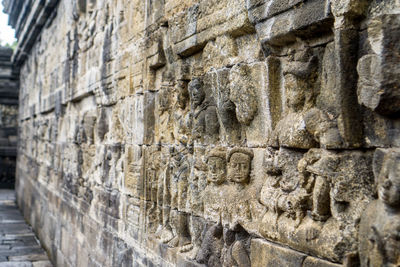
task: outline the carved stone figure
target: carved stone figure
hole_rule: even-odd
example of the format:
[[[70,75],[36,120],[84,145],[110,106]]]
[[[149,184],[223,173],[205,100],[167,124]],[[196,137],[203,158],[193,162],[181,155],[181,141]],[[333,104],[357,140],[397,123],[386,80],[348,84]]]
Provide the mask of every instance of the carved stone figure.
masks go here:
[[[222,257],[223,259],[222,266],[227,267],[231,266],[240,267],[250,267],[251,265],[249,255],[246,248],[248,245],[250,240],[249,235],[240,225],[236,225],[234,229],[224,228],[224,248],[222,251]]]
[[[156,235],[160,239],[162,243],[168,243],[174,237],[173,235],[172,228],[170,224],[171,198],[170,185],[171,187],[171,168],[170,164],[167,160],[160,174],[157,195],[158,202],[161,209],[161,216],[160,225],[157,230]]]
[[[391,149],[384,151],[377,151],[374,156],[379,158],[379,153],[386,153],[382,158],[383,162],[380,169],[376,170],[375,175],[376,183],[377,187],[378,199],[371,202],[366,209],[361,219],[359,231],[359,251],[361,266],[399,266],[400,262],[400,151],[395,149]],[[375,165],[380,163],[375,162]]]
[[[186,208],[188,184],[188,176],[190,175],[189,154],[188,148],[181,146],[174,149],[172,157],[172,176],[170,182],[171,203],[170,222],[174,236],[168,243],[169,246],[174,247],[179,247],[183,251],[189,250],[185,246],[191,246],[191,239],[188,227],[188,215],[186,212]]]
[[[310,48],[303,51],[299,51],[290,56],[289,61],[282,63],[283,67],[283,81],[285,100],[286,100],[284,113],[273,131],[270,144],[275,147],[279,146],[306,149],[318,147],[320,143],[325,147],[337,147],[341,145],[342,140],[335,121],[324,111],[316,107],[315,102],[318,88],[316,88],[318,59]]]
[[[321,221],[326,221],[331,216],[330,197],[332,178],[336,177],[336,169],[340,160],[333,155],[325,154],[316,149],[311,149],[300,161],[298,165],[299,172],[303,175],[303,179],[306,183],[305,187],[308,192],[312,192],[312,207],[311,216],[314,220]]]
[[[191,169],[188,178],[188,184],[185,210],[188,214],[188,227],[191,243],[180,248],[180,252],[186,252],[185,257],[191,260],[195,259],[198,252],[201,246],[201,239],[204,227],[203,212],[204,207],[203,198],[203,194],[206,184],[207,167],[204,161],[204,155],[205,149],[202,147],[194,147],[193,156],[191,159]]]
[[[149,230],[152,234],[156,231],[161,222],[161,212],[162,206],[158,202],[158,189],[162,190],[162,187],[159,187],[160,182],[158,177],[162,177],[163,166],[162,155],[161,151],[157,150],[153,152],[149,152],[152,154],[148,157],[148,161],[146,173],[146,198],[149,202],[150,207],[147,211],[147,215],[149,224]]]
[[[117,186],[118,180],[117,180],[119,173],[117,170],[119,166],[117,165],[121,163],[120,159],[121,155],[121,144],[117,144],[109,146],[105,146],[104,148],[103,155],[104,157],[100,167],[101,179],[104,184],[104,186],[108,188]]]
[[[400,98],[398,90],[400,84],[398,60],[398,52],[400,48],[400,38],[398,33],[400,32],[400,21],[398,13],[391,13],[376,16],[371,19],[367,31],[369,36],[368,40],[371,51],[367,54],[361,57],[358,62],[357,69],[359,78],[358,83],[358,102],[370,109],[380,114],[388,116],[399,116],[400,107]]]
[[[307,131],[304,117],[307,111],[312,107],[313,95],[314,95],[312,81],[316,78],[313,77],[316,66],[316,62],[317,58],[307,55],[303,55],[304,59],[283,64],[284,68],[283,72],[284,76],[284,87],[286,98],[286,113],[278,123],[272,134],[272,146],[279,146],[301,148],[309,148],[317,146],[317,144],[311,134]]]
[[[173,86],[170,82],[164,82],[161,87],[158,93],[158,121],[155,125],[155,130],[159,137],[159,141],[163,144],[164,143],[172,143],[173,137],[173,129],[170,128],[171,115],[169,111],[171,107],[171,101],[170,96]],[[168,129],[167,131],[164,129]]]
[[[232,182],[240,184],[246,184],[249,182],[251,169],[251,163],[254,156],[253,152],[248,149],[239,148],[235,148],[230,150],[227,156],[228,168],[228,179]]]
[[[264,165],[266,176],[265,181],[260,193],[260,201],[267,209],[266,213],[264,214],[260,228],[263,235],[273,238],[278,238],[278,220],[282,214],[292,220],[295,227],[299,226],[303,219],[306,213],[309,194],[304,181],[297,171],[297,162],[301,154],[289,150],[281,149],[279,151],[269,148],[264,155]]]
[[[93,144],[94,142],[94,133],[96,121],[96,117],[95,115],[90,113],[91,112],[88,112],[84,115],[83,126],[86,139],[89,144]]]
[[[252,163],[254,155],[253,151],[249,149],[239,148],[233,148],[228,152],[227,157],[228,166],[227,175],[229,182],[223,190],[226,192],[223,199],[225,203],[221,217],[224,224],[228,224],[230,229],[233,229],[238,226],[243,226],[253,221],[252,212],[252,206],[255,199],[254,197],[259,189],[254,186],[254,179],[252,177]]]
[[[200,139],[204,138],[206,142],[215,142],[217,138],[219,131],[219,124],[217,116],[216,107],[214,101],[210,96],[206,96],[204,89],[203,81],[198,77],[194,77],[188,86],[190,97],[192,103],[193,113],[193,126],[192,133],[193,139]]]
[[[267,209],[262,220],[263,225],[261,231],[265,235],[271,238],[276,238],[278,233],[277,228],[277,221],[280,214],[277,204],[277,200],[280,194],[279,185],[280,179],[282,174],[282,170],[278,162],[278,151],[273,149],[267,149],[264,156],[264,160],[263,164],[266,172],[266,178],[263,186],[260,193],[260,201]],[[270,228],[269,230],[263,229],[266,227]]]
[[[184,81],[179,81],[175,88],[175,96],[176,94],[175,105],[176,109],[174,113],[174,137],[177,142],[183,145],[188,145],[191,141],[191,126],[192,120],[188,105],[189,95],[187,87],[187,83]]]
[[[225,208],[225,200],[228,189],[226,185],[226,176],[227,172],[226,163],[226,149],[222,147],[216,147],[209,152],[207,159],[208,172],[207,173],[207,185],[202,194],[203,203],[204,211],[204,217],[209,220],[216,222],[220,221],[226,211]]]
[[[230,99],[229,69],[223,69],[221,70],[213,70],[205,75],[204,80],[204,86],[207,87],[207,90],[212,92],[212,96],[216,103],[217,110],[217,114],[220,125],[221,140],[230,144],[238,144],[241,138],[241,126],[237,119],[235,109],[235,105]]]

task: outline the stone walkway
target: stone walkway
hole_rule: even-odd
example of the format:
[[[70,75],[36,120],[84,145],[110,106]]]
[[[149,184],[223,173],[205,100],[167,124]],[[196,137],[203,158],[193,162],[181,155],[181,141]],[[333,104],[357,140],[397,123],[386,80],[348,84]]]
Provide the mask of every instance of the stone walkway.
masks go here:
[[[40,245],[31,228],[24,220],[23,217],[17,207],[14,190],[4,190],[0,189],[0,267],[47,267],[52,265],[48,259],[47,255]]]

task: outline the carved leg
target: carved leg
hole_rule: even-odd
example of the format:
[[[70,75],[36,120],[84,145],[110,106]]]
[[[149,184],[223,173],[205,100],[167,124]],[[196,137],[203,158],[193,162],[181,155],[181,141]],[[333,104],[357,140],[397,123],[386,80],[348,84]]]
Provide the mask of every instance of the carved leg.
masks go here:
[[[251,265],[249,256],[242,241],[237,241],[232,245],[232,249],[231,251],[233,260],[235,261],[238,267],[250,267]]]
[[[173,238],[174,237],[171,226],[170,225],[169,219],[170,213],[170,209],[169,207],[165,207],[164,206],[162,218],[163,217],[162,229],[159,235],[162,243],[166,243],[170,242]]]
[[[326,178],[319,176],[317,176],[315,183],[313,194],[313,209],[311,214],[313,219],[319,221],[324,221],[328,219],[330,215],[330,197],[329,195],[330,191],[330,187],[329,183]]]
[[[188,228],[187,219],[187,214],[183,212],[174,211],[173,214],[173,230],[175,230],[176,234],[176,236],[169,242],[169,246],[174,247],[183,247],[191,244],[191,240]]]

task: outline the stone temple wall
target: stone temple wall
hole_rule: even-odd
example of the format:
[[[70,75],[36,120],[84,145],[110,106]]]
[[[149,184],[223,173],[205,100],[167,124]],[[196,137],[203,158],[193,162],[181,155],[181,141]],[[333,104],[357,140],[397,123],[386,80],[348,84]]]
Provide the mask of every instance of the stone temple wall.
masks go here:
[[[13,52],[12,49],[0,46],[0,188],[14,188],[15,180],[16,161],[17,149],[17,138],[18,116],[18,74],[11,64],[11,57]]]
[[[86,0],[5,1],[6,11],[11,14],[10,22],[17,30],[19,45],[13,56],[14,63],[21,66],[20,82],[19,143],[17,167],[17,191],[19,204],[57,266],[340,266],[391,266],[400,262],[400,155],[400,16],[400,2],[396,0]]]

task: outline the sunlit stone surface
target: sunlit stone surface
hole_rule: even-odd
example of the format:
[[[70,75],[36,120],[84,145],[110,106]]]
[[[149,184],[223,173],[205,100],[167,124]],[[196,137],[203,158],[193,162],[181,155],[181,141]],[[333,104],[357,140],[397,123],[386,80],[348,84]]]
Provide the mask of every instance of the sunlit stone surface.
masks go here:
[[[17,200],[55,262],[59,266],[275,266],[395,266],[400,263],[399,219],[400,75],[400,10],[398,1],[336,0],[75,0],[54,0],[50,1],[3,1],[20,41],[13,57],[14,63],[20,67],[19,153],[17,163]]]

